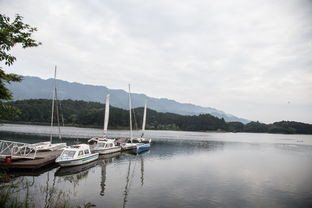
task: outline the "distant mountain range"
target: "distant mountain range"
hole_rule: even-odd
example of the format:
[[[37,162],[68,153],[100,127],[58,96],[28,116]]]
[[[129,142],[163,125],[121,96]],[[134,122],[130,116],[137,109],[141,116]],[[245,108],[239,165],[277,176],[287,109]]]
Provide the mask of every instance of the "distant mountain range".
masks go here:
[[[124,109],[128,109],[128,92],[117,89],[110,89],[104,86],[87,85],[74,82],[73,83],[61,80],[57,80],[58,98],[61,99],[67,99],[89,101],[104,103],[106,94],[110,94],[110,105]],[[197,105],[185,103],[180,103],[170,99],[162,98],[158,99],[158,98],[149,97],[144,94],[140,94],[132,93],[132,108],[143,106],[146,99],[148,99],[148,108],[161,112],[166,112],[175,113],[183,115],[195,115],[208,113],[219,118],[223,118],[227,121],[237,121],[248,124],[249,120],[241,118],[235,116],[213,108],[207,107],[202,107]],[[7,86],[13,93],[14,100],[33,99],[43,98],[46,99],[51,99],[52,95],[53,79],[45,80],[37,77],[25,76],[24,77],[22,82],[13,82]]]

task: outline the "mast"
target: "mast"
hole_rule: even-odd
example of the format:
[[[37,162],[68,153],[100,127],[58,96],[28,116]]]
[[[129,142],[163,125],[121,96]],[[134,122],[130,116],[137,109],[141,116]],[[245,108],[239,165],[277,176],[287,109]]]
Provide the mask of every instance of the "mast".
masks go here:
[[[54,79],[54,85],[53,92],[52,105],[51,120],[51,127],[50,142],[52,143],[53,126],[53,123],[54,109],[55,93],[56,85],[56,76],[57,66],[55,66]]]
[[[59,109],[59,105],[60,103],[58,99],[57,92],[57,87],[55,87],[55,96],[56,106],[55,104],[56,108],[57,123],[58,125],[58,135],[60,140],[62,139],[61,136],[61,129],[60,124]]]
[[[141,139],[144,135],[146,122],[146,116],[147,104],[147,100],[145,100],[145,103],[143,117],[142,128],[142,132]]]
[[[106,99],[105,109],[104,124],[104,137],[108,136],[107,135],[108,124],[109,118],[109,100],[110,96],[111,95],[107,94]]]
[[[132,144],[132,122],[131,107],[131,97],[130,84],[129,85],[129,111],[130,125],[130,138]]]

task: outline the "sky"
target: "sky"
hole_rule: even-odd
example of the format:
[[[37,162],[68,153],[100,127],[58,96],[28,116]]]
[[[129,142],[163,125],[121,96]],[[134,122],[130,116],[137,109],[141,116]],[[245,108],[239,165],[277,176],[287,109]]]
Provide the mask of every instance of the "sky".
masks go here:
[[[190,103],[206,107],[213,107],[239,117],[267,123],[284,120],[291,120],[312,123],[312,0],[221,0],[215,1],[201,0],[62,0],[0,0],[1,13],[13,18],[16,13],[24,17],[23,21],[39,29],[32,36],[43,44],[39,47],[24,49],[17,47],[10,52],[18,58],[12,66],[5,68],[7,72],[40,77],[45,79],[53,77],[54,65],[58,67],[58,79],[95,85],[101,85],[114,89],[127,89],[129,82],[134,93],[143,93],[152,97],[173,99],[179,102]]]

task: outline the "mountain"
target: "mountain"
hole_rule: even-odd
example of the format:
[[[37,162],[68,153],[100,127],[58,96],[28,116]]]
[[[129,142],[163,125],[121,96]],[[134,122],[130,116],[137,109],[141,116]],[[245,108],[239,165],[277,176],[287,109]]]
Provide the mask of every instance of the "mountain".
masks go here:
[[[57,80],[58,98],[61,99],[67,99],[89,101],[104,103],[106,94],[110,94],[110,105],[124,109],[128,109],[128,92],[117,89],[110,89],[104,86],[87,85],[74,82],[73,83],[61,80]],[[249,120],[241,118],[235,116],[213,108],[207,107],[202,107],[197,105],[185,103],[180,103],[170,99],[149,97],[144,94],[140,94],[132,93],[132,107],[138,107],[143,106],[146,99],[148,99],[148,107],[159,112],[169,112],[184,115],[196,115],[208,113],[219,118],[223,118],[227,121],[237,121],[248,124]],[[49,79],[45,80],[37,77],[24,76],[23,81],[19,82],[13,82],[7,86],[13,93],[14,100],[33,99],[43,98],[44,99],[52,99],[53,79]]]

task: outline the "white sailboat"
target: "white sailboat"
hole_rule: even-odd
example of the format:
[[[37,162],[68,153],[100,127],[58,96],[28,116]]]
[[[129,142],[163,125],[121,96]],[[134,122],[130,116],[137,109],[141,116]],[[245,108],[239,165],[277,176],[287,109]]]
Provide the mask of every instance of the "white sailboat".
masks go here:
[[[105,109],[104,124],[104,133],[103,131],[104,137],[100,137],[92,138],[88,140],[88,144],[89,144],[92,151],[97,152],[100,154],[108,154],[121,151],[121,147],[115,145],[115,140],[113,139],[108,139],[107,136],[108,125],[109,117],[109,100],[110,96],[109,93],[106,97]]]
[[[134,139],[132,133],[132,128],[131,103],[131,98],[130,83],[129,86],[129,104],[130,130],[130,139],[128,143],[125,143],[121,144],[121,148],[124,150],[131,150],[137,153],[140,152],[148,150],[150,148],[150,144],[151,140],[146,139],[142,138],[138,138]],[[142,130],[143,136],[144,134],[146,118],[146,104],[145,102],[145,107],[143,119]],[[146,143],[141,142],[144,140]]]
[[[137,144],[138,143],[133,143],[132,125],[132,116],[131,107],[132,109],[131,104],[131,96],[130,83],[129,85],[129,110],[130,132],[130,140],[129,138],[128,142],[120,144],[120,145],[123,151],[124,150],[130,150],[136,148]]]
[[[53,137],[53,127],[54,109],[54,105],[57,94],[56,81],[56,76],[57,68],[55,65],[54,78],[54,82],[53,95],[52,104],[51,123],[51,128],[50,141],[31,144],[31,146],[36,148],[38,152],[39,151],[50,151],[59,150],[67,146],[66,143],[52,143]],[[58,124],[59,137],[61,140],[61,135],[59,121]],[[58,108],[57,109],[58,111]],[[57,113],[58,115],[58,112]]]
[[[142,130],[141,137],[133,139],[133,142],[140,143],[151,143],[152,140],[148,138],[144,138],[145,128],[146,124],[146,120],[147,104],[147,99],[145,102],[143,117],[142,126]]]

